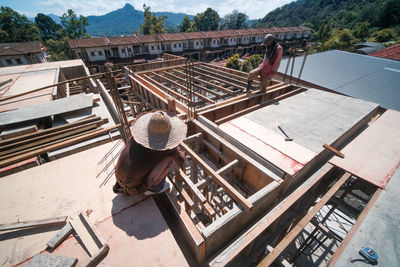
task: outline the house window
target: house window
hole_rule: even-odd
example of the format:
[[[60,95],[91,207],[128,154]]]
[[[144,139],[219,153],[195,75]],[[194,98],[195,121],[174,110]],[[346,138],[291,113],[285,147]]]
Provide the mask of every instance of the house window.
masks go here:
[[[157,49],[160,50],[160,45],[157,45]]]
[[[171,45],[169,44],[167,44],[166,47],[167,50],[171,50]]]
[[[111,56],[110,50],[103,50],[105,51],[105,55],[109,57]]]
[[[177,47],[175,43],[174,46],[175,49]]]
[[[213,40],[213,44],[215,44],[215,40]]]
[[[178,46],[181,47],[181,43],[179,43]]]
[[[103,51],[98,51],[98,55],[101,56],[103,55]]]
[[[200,45],[199,44],[198,40],[196,43],[196,46]]]
[[[17,64],[23,64],[20,58],[17,58],[16,60]]]
[[[6,61],[8,65],[12,65],[13,63],[11,59],[7,59]]]
[[[121,50],[122,53],[125,53],[125,49],[123,47]]]
[[[93,51],[90,52],[91,56],[95,56],[95,52]]]
[[[133,49],[134,53],[140,53],[140,47],[138,46],[134,46]]]
[[[132,49],[130,48],[128,48],[128,53],[132,53]]]
[[[151,46],[151,50],[154,50],[154,46]]]

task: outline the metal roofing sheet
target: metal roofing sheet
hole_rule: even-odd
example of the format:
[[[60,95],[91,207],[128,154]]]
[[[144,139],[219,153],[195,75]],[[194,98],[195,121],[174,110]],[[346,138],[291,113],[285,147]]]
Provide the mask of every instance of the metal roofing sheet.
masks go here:
[[[380,104],[382,107],[400,110],[400,62],[341,51],[335,50],[314,54],[308,56],[302,73],[301,80],[353,97],[370,101]],[[302,61],[302,57],[298,57],[295,61],[293,74],[294,78],[298,76]],[[287,59],[282,60],[278,73],[284,73],[287,65]],[[288,74],[291,68],[289,67]]]

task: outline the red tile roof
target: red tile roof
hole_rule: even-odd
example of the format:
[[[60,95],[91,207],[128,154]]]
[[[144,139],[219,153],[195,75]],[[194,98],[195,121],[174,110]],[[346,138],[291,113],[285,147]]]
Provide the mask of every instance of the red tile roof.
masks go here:
[[[205,35],[206,35],[207,38],[220,38],[224,36],[219,32],[217,31],[208,31],[206,32],[201,32]]]
[[[188,39],[184,34],[180,33],[171,33],[169,34],[160,34],[164,39],[164,41],[177,41],[186,40]]]
[[[69,45],[71,49],[75,48],[88,47],[93,47],[106,46],[107,44],[106,38],[103,38],[100,37],[96,38],[92,38],[76,39],[72,39],[68,40]]]
[[[382,58],[396,60],[400,61],[400,44],[396,44],[396,45],[391,46],[383,49],[379,51],[369,54],[369,56],[373,56]]]
[[[247,29],[237,30],[224,30],[218,31],[196,32],[175,33],[165,34],[141,35],[135,35],[124,37],[114,37],[92,38],[69,40],[69,44],[71,48],[90,47],[96,47],[110,45],[125,45],[129,44],[152,43],[167,41],[181,41],[189,39],[219,38],[224,37],[236,37],[254,35],[264,35],[269,33],[274,34],[284,32],[295,32],[307,30],[312,30],[307,27],[288,27],[286,28]]]
[[[22,55],[26,53],[40,53],[44,48],[39,41],[34,41],[32,42],[11,43],[0,43],[0,55],[4,56],[9,55]]]

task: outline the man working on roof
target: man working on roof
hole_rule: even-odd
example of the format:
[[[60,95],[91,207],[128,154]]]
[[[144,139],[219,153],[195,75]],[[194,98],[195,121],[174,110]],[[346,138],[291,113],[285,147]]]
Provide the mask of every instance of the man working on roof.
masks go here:
[[[277,70],[279,67],[282,58],[283,50],[277,41],[275,37],[271,34],[267,34],[263,39],[263,43],[266,47],[266,52],[264,56],[263,62],[259,66],[259,67],[251,71],[248,76],[248,85],[245,92],[249,92],[253,80],[260,76],[261,91],[266,93],[267,86],[267,82],[275,75]]]
[[[172,114],[159,110],[146,113],[138,117],[131,130],[133,136],[127,143],[121,153],[115,168],[115,173],[117,181],[113,188],[114,193],[123,193],[128,195],[144,193],[146,195],[150,195],[160,193],[169,189],[169,185],[165,180],[168,173],[174,161],[180,166],[183,166],[184,158],[184,154],[179,145],[186,136],[187,128],[186,124],[181,120]]]

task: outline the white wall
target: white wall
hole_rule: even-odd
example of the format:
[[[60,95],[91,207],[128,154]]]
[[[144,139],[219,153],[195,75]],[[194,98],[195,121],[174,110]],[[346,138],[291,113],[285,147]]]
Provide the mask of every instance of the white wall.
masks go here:
[[[203,49],[204,47],[204,41],[201,39],[195,39],[197,40],[192,40],[194,49]]]
[[[182,52],[183,50],[183,46],[182,42],[178,42],[180,41],[176,42],[171,42],[171,50],[174,52]]]
[[[156,44],[154,43],[148,43],[150,44],[146,44],[148,45],[149,53],[149,54],[153,55],[157,54],[161,54],[162,53],[161,44],[161,43]]]
[[[93,62],[94,61],[101,61],[106,60],[104,49],[103,47],[97,47],[95,48],[85,48],[85,50],[89,59],[89,61]],[[110,48],[111,54],[112,52]]]
[[[237,41],[236,37],[229,37],[228,40],[228,44],[229,46],[233,46],[236,45]]]
[[[243,37],[238,37],[241,39],[240,44],[249,44],[251,37],[249,36],[241,36]]]
[[[125,45],[123,46],[118,46],[119,54],[121,58],[126,58],[133,57],[134,55],[133,47],[130,45]],[[130,48],[130,52],[129,50]]]
[[[210,46],[214,48],[217,47],[219,47],[220,46],[219,41],[219,39],[211,39],[211,41]]]
[[[26,58],[22,55],[17,55],[15,56],[5,56],[0,58],[1,61],[3,66],[13,66],[24,65],[28,64],[28,62]],[[17,63],[17,59],[19,59],[21,63],[19,64]],[[12,61],[9,63],[6,61],[8,60]]]
[[[264,36],[262,35],[258,35],[256,39],[257,44],[258,43],[262,43]]]

